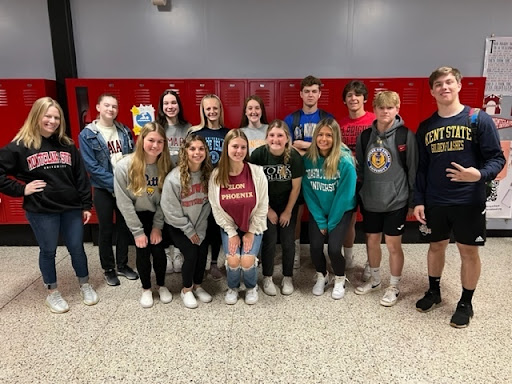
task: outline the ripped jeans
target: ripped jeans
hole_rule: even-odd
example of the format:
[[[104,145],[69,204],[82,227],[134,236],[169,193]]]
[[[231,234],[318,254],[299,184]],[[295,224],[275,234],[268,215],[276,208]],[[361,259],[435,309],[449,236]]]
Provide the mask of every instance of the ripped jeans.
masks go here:
[[[248,252],[243,252],[243,241],[235,254],[239,259],[239,264],[236,268],[230,267],[228,263],[229,253],[229,235],[221,228],[220,232],[221,232],[222,245],[226,255],[226,262],[227,284],[230,289],[236,289],[240,287],[241,275],[243,271],[244,286],[248,289],[256,288],[258,275],[257,264],[257,256],[261,246],[262,238],[262,234],[254,236],[252,247]],[[247,268],[242,267],[242,263],[241,259],[245,256],[249,256],[250,255],[254,257],[254,264]],[[237,231],[241,241],[245,233],[241,231]]]

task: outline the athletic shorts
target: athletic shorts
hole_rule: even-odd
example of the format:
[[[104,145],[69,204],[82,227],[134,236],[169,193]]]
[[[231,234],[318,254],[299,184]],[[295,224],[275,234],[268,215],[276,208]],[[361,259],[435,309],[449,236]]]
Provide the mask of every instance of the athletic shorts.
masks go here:
[[[478,205],[437,206],[425,207],[425,215],[427,224],[419,227],[422,237],[428,242],[436,242],[449,239],[452,231],[456,242],[466,245],[481,246],[485,245],[486,235],[486,217],[485,212],[486,208],[485,203]]]
[[[403,234],[405,230],[405,225],[408,209],[407,205],[404,207],[395,211],[385,212],[372,212],[361,209],[361,212],[363,216],[363,228],[365,233],[383,233],[389,236],[399,236]]]

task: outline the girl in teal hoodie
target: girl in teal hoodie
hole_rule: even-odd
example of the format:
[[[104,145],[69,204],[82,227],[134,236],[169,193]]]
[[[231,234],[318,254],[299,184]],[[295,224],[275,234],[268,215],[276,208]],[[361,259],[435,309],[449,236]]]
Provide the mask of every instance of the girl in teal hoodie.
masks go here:
[[[335,275],[334,286],[331,297],[336,300],[341,299],[345,292],[345,260],[341,252],[342,244],[350,224],[352,211],[356,205],[355,191],[356,187],[356,172],[354,162],[348,147],[342,143],[339,124],[332,118],[321,119],[313,133],[312,144],[304,157],[305,175],[302,180],[302,186],[304,198],[310,213],[309,229],[310,249],[311,257],[317,272],[317,281],[313,288],[313,294],[318,296],[322,295],[329,281],[326,268],[326,261],[323,255],[323,246],[326,236],[328,241],[328,252]]]

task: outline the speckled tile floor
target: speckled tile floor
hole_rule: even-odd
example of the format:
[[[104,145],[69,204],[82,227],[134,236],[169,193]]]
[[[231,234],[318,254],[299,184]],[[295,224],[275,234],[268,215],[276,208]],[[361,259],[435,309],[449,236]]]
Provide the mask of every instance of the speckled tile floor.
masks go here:
[[[352,287],[359,284],[365,253],[363,245],[356,245],[355,252],[359,266],[348,273],[347,295],[337,302],[330,298],[331,285],[322,298],[311,295],[314,271],[308,256],[308,245],[302,245],[302,267],[295,277],[296,291],[290,296],[268,297],[260,290],[260,300],[255,306],[246,306],[241,299],[235,306],[224,305],[225,282],[205,281],[204,287],[215,296],[212,304],[201,304],[197,310],[185,310],[179,297],[181,278],[178,274],[168,275],[166,284],[174,295],[173,303],[162,305],[155,296],[155,307],[145,310],[139,306],[140,282],[123,279],[120,287],[110,287],[105,284],[99,262],[97,247],[87,244],[91,282],[96,288],[101,300],[96,306],[88,307],[82,304],[67,252],[62,246],[57,253],[59,288],[70,305],[70,311],[62,315],[51,314],[43,303],[46,295],[37,266],[37,247],[0,247],[0,383],[321,383],[512,383],[512,328],[508,309],[512,307],[512,284],[510,274],[512,238],[491,238],[481,252],[483,266],[481,279],[474,300],[475,316],[469,328],[460,330],[450,327],[448,323],[460,295],[459,271],[460,261],[454,244],[450,245],[442,284],[443,306],[423,315],[414,309],[415,302],[427,288],[426,265],[426,244],[404,244],[406,259],[399,303],[390,309],[378,305],[382,291],[358,297]],[[386,251],[381,272],[386,283],[389,276]],[[276,265],[275,282],[281,283],[280,268]],[[131,249],[130,259],[133,266],[134,253]]]

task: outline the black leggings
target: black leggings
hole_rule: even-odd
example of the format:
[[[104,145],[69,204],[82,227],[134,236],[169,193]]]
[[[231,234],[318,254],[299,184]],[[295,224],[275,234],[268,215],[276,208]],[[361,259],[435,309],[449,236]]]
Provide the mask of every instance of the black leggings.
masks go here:
[[[345,259],[341,253],[341,249],[348,229],[350,225],[352,215],[352,211],[347,211],[344,215],[336,227],[326,235],[323,235],[314,219],[310,216],[309,225],[310,252],[312,260],[317,272],[321,272],[325,276],[327,272],[326,267],[326,261],[323,252],[325,237],[327,237],[328,247],[328,253],[335,276],[345,276]]]
[[[207,260],[208,244],[205,239],[200,245],[193,244],[188,237],[184,234],[182,230],[169,226],[169,233],[173,243],[179,248],[184,257],[184,262],[182,268],[182,274],[183,286],[186,288],[191,288],[193,284],[198,285],[202,283]]]
[[[220,234],[220,227],[216,222],[212,212],[209,214],[208,221],[208,225],[206,233],[206,237],[204,241],[206,242],[207,246],[211,246],[211,252],[212,258],[211,263],[216,265],[222,242]]]
[[[165,286],[165,276],[167,264],[167,258],[165,254],[165,249],[162,241],[157,244],[150,244],[150,235],[153,228],[153,222],[154,212],[146,211],[141,211],[136,213],[144,227],[144,232],[148,239],[148,245],[144,248],[140,248],[136,247],[136,262],[137,268],[141,281],[143,289],[151,289],[151,254],[153,257],[153,268],[155,272],[157,285],[160,286]]]

